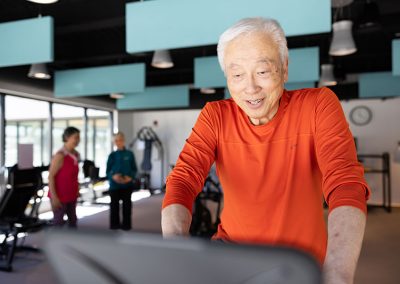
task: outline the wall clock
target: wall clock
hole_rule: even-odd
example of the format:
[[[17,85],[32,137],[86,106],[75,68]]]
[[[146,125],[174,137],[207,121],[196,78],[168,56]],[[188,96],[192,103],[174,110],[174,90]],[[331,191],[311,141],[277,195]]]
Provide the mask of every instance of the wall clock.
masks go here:
[[[372,119],[372,111],[369,107],[365,106],[355,106],[350,112],[350,121],[354,124],[358,126],[363,126],[368,124]]]

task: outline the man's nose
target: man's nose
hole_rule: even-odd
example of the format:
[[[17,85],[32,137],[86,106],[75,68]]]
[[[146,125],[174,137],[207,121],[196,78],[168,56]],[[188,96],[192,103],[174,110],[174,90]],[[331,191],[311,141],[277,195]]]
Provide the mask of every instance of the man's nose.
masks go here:
[[[254,78],[253,76],[250,76],[247,81],[246,84],[245,93],[248,94],[253,94],[258,92],[261,88],[257,82]]]

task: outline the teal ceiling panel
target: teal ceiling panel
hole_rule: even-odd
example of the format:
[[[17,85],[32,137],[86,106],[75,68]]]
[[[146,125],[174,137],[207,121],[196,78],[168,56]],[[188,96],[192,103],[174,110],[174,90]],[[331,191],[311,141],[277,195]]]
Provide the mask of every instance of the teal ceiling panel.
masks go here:
[[[216,44],[221,33],[233,24],[242,18],[259,16],[277,19],[283,27],[287,36],[291,36],[331,32],[331,0],[305,0],[301,1],[295,0],[268,1],[264,0],[200,0],[167,0],[163,1],[143,1],[126,4],[126,51],[132,53],[162,49],[169,49]]]
[[[149,87],[144,90],[144,92],[136,93],[126,93],[124,98],[117,100],[117,109],[120,110],[150,109],[166,108],[185,107],[189,106],[189,87],[186,85],[175,85],[173,86],[153,87]]]
[[[392,41],[392,69],[393,75],[398,76],[400,76],[400,39],[397,39]]]
[[[373,73],[366,73],[360,74],[359,79],[359,97],[362,98],[386,97],[395,96],[400,96],[400,76],[393,76],[392,72],[375,72]]]
[[[310,47],[308,48],[303,48],[289,49],[289,72],[288,83],[304,82],[319,81],[319,47]]]
[[[145,63],[139,63],[137,64],[128,64],[100,67],[96,67],[59,71],[55,72],[54,91],[55,97],[68,97],[91,96],[114,93],[139,92],[145,91]]]
[[[226,79],[223,72],[220,67],[217,56],[212,56],[210,57],[205,57],[195,58],[194,63],[194,84],[195,88],[203,88],[222,87],[226,86]]]
[[[53,18],[49,16],[37,18],[10,22],[0,24],[0,67],[23,65],[35,63],[41,63],[52,62],[54,56],[53,45]]]

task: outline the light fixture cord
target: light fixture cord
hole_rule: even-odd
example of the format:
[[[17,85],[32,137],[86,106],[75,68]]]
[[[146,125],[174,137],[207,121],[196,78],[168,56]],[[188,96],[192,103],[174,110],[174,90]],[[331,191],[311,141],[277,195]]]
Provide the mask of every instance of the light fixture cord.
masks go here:
[[[38,5],[38,18],[41,18],[42,16],[41,5]]]
[[[344,6],[337,7],[334,13],[333,19],[333,23],[337,22],[339,20],[345,20]],[[348,18],[350,21],[351,17],[351,8],[348,8]],[[350,7],[352,5],[350,4],[346,6]]]

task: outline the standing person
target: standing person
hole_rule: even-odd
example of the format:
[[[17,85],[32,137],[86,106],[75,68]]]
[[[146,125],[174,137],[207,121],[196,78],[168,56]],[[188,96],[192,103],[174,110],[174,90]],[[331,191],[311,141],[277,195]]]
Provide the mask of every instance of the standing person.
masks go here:
[[[74,127],[67,127],[64,131],[62,137],[64,145],[54,156],[51,162],[49,172],[49,195],[54,217],[53,221],[54,225],[59,226],[64,225],[64,215],[66,214],[68,218],[68,227],[77,227],[76,205],[79,192],[79,183],[78,181],[79,165],[80,156],[76,149],[80,141],[80,131]]]
[[[317,88],[288,91],[283,88],[288,78],[288,52],[286,40],[283,30],[275,20],[260,18],[249,18],[241,20],[222,34],[217,47],[220,65],[225,74],[231,99],[208,103],[203,109],[179,157],[175,167],[168,177],[162,213],[162,228],[164,236],[187,235],[190,227],[193,200],[201,190],[211,165],[215,161],[221,184],[224,190],[224,206],[219,227],[214,238],[234,242],[247,242],[290,246],[307,252],[314,256],[323,267],[325,283],[352,283],[361,247],[366,221],[366,201],[370,192],[363,176],[363,166],[358,163],[354,142],[339,101],[334,93],[327,88]],[[328,227],[327,233],[323,214],[322,195],[329,206]]]
[[[116,229],[131,230],[131,209],[132,211],[131,195],[135,185],[134,180],[137,172],[137,168],[135,158],[133,152],[125,148],[125,136],[121,131],[114,135],[114,143],[116,147],[116,151],[112,152],[108,157],[106,173],[109,181],[110,189],[109,191],[111,199],[110,208],[110,229]],[[120,221],[120,200],[122,200],[122,224]]]

